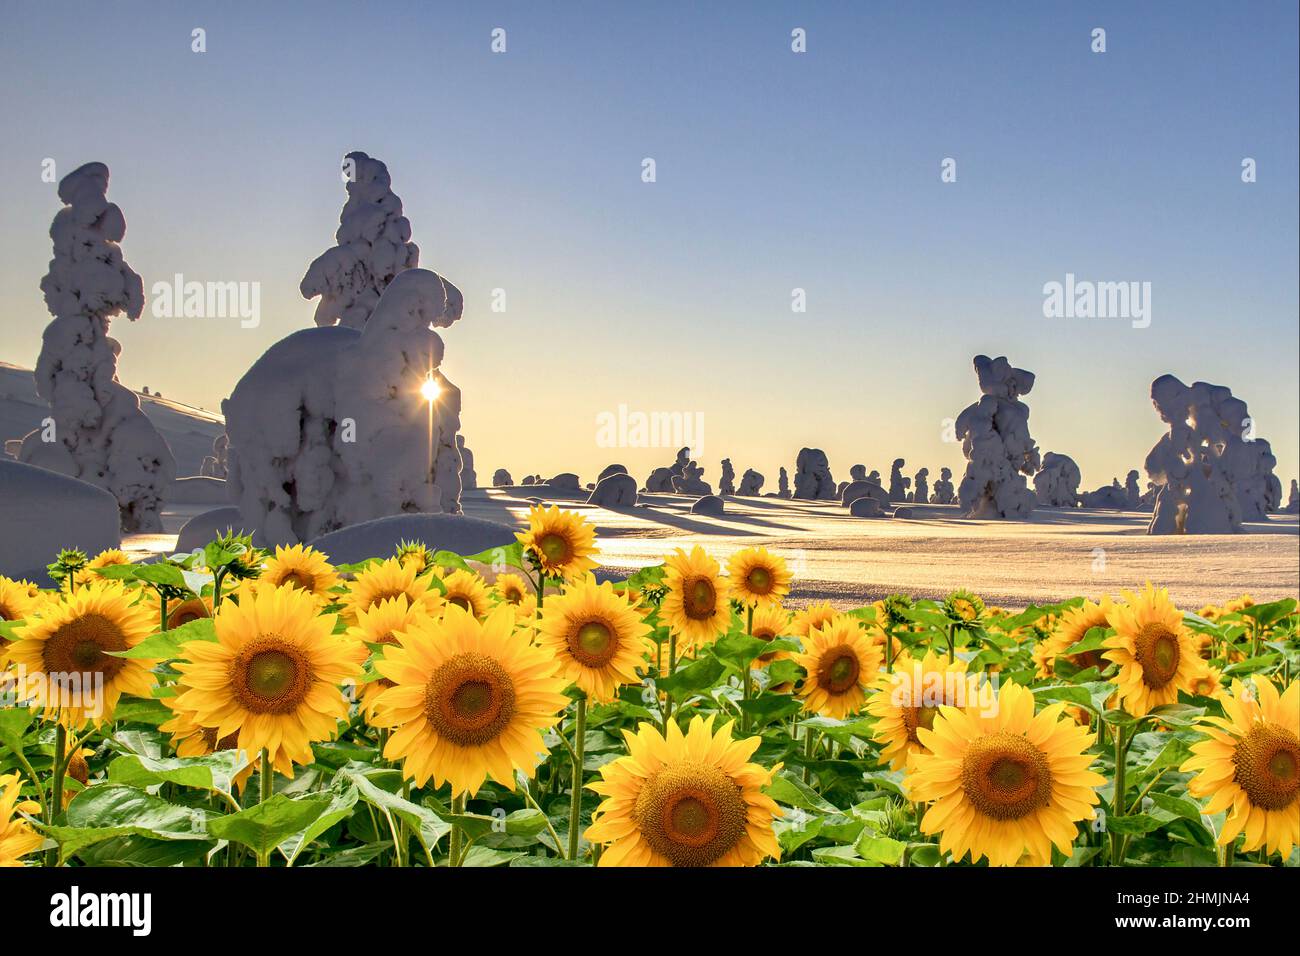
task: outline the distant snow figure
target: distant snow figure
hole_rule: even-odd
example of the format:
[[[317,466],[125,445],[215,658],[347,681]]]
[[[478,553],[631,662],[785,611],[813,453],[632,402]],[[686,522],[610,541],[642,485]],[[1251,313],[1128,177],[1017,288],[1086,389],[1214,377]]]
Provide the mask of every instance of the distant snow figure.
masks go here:
[[[494,487],[505,487],[513,485],[513,479],[509,472],[505,469],[497,469],[493,475],[492,483]]]
[[[19,460],[92,483],[109,491],[117,501],[124,532],[162,532],[161,501],[176,472],[175,461],[169,446],[141,410],[138,397],[116,380],[120,344],[108,335],[112,317],[123,312],[133,321],[142,314],[144,299],[142,279],[125,262],[119,245],[127,227],[119,206],[106,200],[110,170],[102,163],[87,163],[59,181],[58,195],[65,205],[54,217],[50,230],[55,254],[40,285],[53,320],[46,328],[34,375],[38,394],[51,405],[54,441],[40,428],[23,437]]]
[[[1130,509],[1135,509],[1139,507],[1142,495],[1138,485],[1139,473],[1136,469],[1132,469],[1126,474],[1125,493]]]
[[[654,493],[670,493],[674,492],[673,479],[682,477],[690,460],[688,447],[683,447],[678,450],[672,466],[656,468],[647,479],[645,485],[645,490]]]
[[[732,461],[728,458],[721,461],[721,476],[719,484],[719,495],[733,495],[736,493],[735,484],[735,473]]]
[[[762,474],[751,468],[746,470],[742,476],[740,485],[736,493],[739,496],[760,496],[765,479]]]
[[[1254,437],[1246,403],[1232,396],[1229,388],[1198,381],[1189,387],[1171,374],[1155,379],[1150,390],[1153,404],[1169,430],[1147,456],[1145,466],[1149,479],[1158,488],[1149,534],[1240,532],[1243,520],[1267,520],[1267,513],[1281,503],[1281,485],[1273,472],[1276,462],[1268,442]]]
[[[891,466],[889,497],[891,502],[902,502],[907,500],[907,490],[911,483],[910,479],[906,478],[902,475],[902,469],[905,464],[905,460],[901,458],[894,460]]]
[[[1038,504],[1051,507],[1063,507],[1074,508],[1078,503],[1078,490],[1081,479],[1081,473],[1075,461],[1070,456],[1049,452],[1043,456],[1041,469],[1033,477],[1035,494]]]
[[[956,420],[955,431],[967,460],[966,470],[958,490],[958,498],[967,518],[1028,518],[1037,501],[1025,478],[1039,470],[1039,453],[1028,431],[1029,408],[1017,399],[1033,389],[1034,374],[1011,366],[1004,356],[993,359],[978,354],[973,362],[982,396],[979,401],[963,410]]]
[[[205,457],[200,467],[200,475],[210,477],[226,479],[228,468],[228,451],[229,437],[223,433],[213,439],[213,454]]]
[[[784,499],[789,499],[791,495],[787,470],[783,465],[779,470],[778,487],[777,497]]]
[[[1288,501],[1283,511],[1289,514],[1295,514],[1300,513],[1300,483],[1295,479],[1291,479]]]
[[[835,500],[838,487],[831,473],[825,451],[804,447],[798,454],[796,464],[794,498],[806,500]]]
[[[865,480],[867,476],[867,470],[865,465],[861,464],[854,464],[850,470],[850,480],[852,481]]]
[[[1129,508],[1127,492],[1114,481],[1111,485],[1104,485],[1090,492],[1083,492],[1078,495],[1078,502],[1080,507],[1086,509],[1105,509],[1121,511]]]
[[[348,198],[340,215],[340,224],[335,235],[337,245],[327,250],[312,262],[300,284],[300,291],[304,298],[320,297],[314,316],[317,326],[341,325],[355,329],[364,328],[385,289],[398,273],[419,265],[419,249],[411,240],[411,224],[403,214],[401,199],[391,191],[391,179],[386,165],[361,151],[347,153],[343,163]]]
[[[712,496],[712,490],[708,483],[702,480],[704,469],[698,465],[692,460],[687,463],[681,476],[672,477],[672,485],[674,493],[702,496]]]
[[[464,437],[458,434],[455,438],[457,448],[460,454],[461,461],[460,474],[461,491],[478,488],[473,452],[466,446]]]
[[[931,497],[931,503],[940,504],[952,504],[955,496],[954,486],[952,480],[952,472],[950,468],[941,467],[940,479],[935,482],[934,491]]]
[[[927,503],[929,499],[928,468],[922,467],[916,473],[914,477],[914,490],[909,499],[916,503]]]
[[[296,332],[273,346],[248,370],[223,405],[230,441],[228,456],[232,500],[238,504],[246,531],[259,531],[266,546],[307,541],[339,528],[375,518],[406,512],[460,512],[461,456],[455,440],[460,425],[461,391],[438,371],[445,351],[442,339],[431,327],[446,327],[461,318],[463,303],[459,289],[429,270],[409,268],[391,281],[362,330],[335,325]],[[428,380],[437,384],[436,397],[427,401],[422,388]],[[339,425],[345,418],[354,423],[347,441]]]

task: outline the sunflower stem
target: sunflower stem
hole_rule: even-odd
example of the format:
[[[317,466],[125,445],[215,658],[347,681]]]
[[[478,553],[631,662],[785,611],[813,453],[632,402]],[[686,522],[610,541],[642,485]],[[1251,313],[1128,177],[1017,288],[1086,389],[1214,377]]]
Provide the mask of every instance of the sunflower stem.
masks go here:
[[[1123,725],[1116,725],[1114,729],[1115,735],[1115,766],[1114,789],[1111,811],[1112,817],[1118,818],[1125,815],[1126,768],[1127,750],[1130,739]],[[1125,841],[1120,833],[1110,827],[1111,866],[1122,866]]]
[[[168,631],[168,617],[167,612],[168,600],[166,594],[158,591],[160,603],[160,631]]]
[[[669,656],[667,676],[672,677],[675,671],[677,656],[677,641],[675,632],[670,632],[669,643]],[[671,692],[665,694],[665,701],[663,713],[663,732],[667,734],[667,727],[672,715],[673,705]]]
[[[573,748],[573,773],[568,842],[568,860],[578,859],[580,816],[582,800],[584,747],[585,741],[587,706],[586,695],[581,695],[576,702],[575,726]]]
[[[272,798],[274,786],[270,755],[269,750],[264,748],[261,753],[260,759],[259,782],[259,803],[264,803]],[[259,853],[259,865],[266,865]]]
[[[742,675],[742,700],[747,702],[751,699],[752,691],[752,661],[746,663]],[[753,631],[754,605],[750,604],[747,609],[746,635],[752,637]],[[749,713],[742,705],[741,712],[741,733],[749,733]]]
[[[949,624],[946,630],[947,648],[947,658],[949,663],[953,663],[955,658],[955,624]]]
[[[61,719],[56,726],[53,776],[50,802],[48,808],[48,821],[52,826],[62,810],[65,771],[66,773],[67,730]],[[46,854],[46,866],[54,866],[58,864],[59,850],[53,849]]]
[[[454,867],[459,865],[458,861],[461,853],[462,831],[459,823],[453,823],[450,837],[448,863],[448,867]],[[451,806],[452,814],[456,816],[464,815],[466,803],[466,797],[463,793],[453,797]]]

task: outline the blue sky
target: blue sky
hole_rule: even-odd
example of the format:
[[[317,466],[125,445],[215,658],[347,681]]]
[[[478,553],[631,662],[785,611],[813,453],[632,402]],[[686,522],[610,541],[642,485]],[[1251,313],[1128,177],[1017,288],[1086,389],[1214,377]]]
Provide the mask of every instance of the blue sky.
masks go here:
[[[0,220],[0,360],[33,365],[47,315],[39,293],[57,196],[40,178],[41,160],[55,158],[60,175],[91,159],[106,162],[129,226],[123,253],[149,286],[180,271],[187,279],[261,282],[262,325],[252,330],[219,318],[118,320],[122,381],[214,408],[263,349],[312,320],[296,287],[308,263],[331,243],[344,196],[336,168],[343,153],[359,148],[387,162],[427,266],[447,276],[466,293],[465,319],[446,332],[445,372],[464,392],[463,427],[483,478],[502,465],[516,473],[596,470],[615,459],[644,474],[672,451],[597,448],[595,416],[618,407],[703,414],[706,479],[716,482],[719,457],[774,475],[804,444],[826,448],[838,478],[856,461],[886,472],[892,458],[960,471],[960,448],[942,441],[942,422],[978,397],[970,357],[1001,354],[1037,374],[1029,424],[1042,449],[1075,456],[1090,488],[1138,466],[1161,431],[1147,396],[1151,380],[1165,372],[1227,385],[1246,400],[1287,481],[1300,470],[1297,5],[1277,4],[489,4],[11,4],[0,39],[5,200]],[[1152,283],[1152,326],[1111,319],[1044,319],[1042,285],[1065,277]],[[808,53],[790,52],[791,28],[807,29]],[[508,53],[489,51],[492,28],[506,28]],[[1258,161],[1258,182],[1240,182],[1242,157]],[[1107,53],[1090,52],[1092,28],[1107,29]],[[492,288],[507,290],[507,312],[488,310]],[[192,28],[207,30],[207,53],[190,52]],[[957,182],[939,182],[944,157],[957,160]],[[642,158],[656,159],[657,183],[641,182]],[[807,290],[807,313],[790,311],[794,287]]]

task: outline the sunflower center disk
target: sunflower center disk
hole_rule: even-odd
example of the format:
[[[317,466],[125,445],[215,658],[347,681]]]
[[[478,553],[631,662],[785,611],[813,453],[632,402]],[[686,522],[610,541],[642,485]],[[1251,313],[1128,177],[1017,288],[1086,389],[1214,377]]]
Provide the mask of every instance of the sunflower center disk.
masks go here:
[[[962,784],[964,793],[976,810],[988,817],[1002,821],[1020,819],[1047,805],[1051,794],[1051,772],[1046,756],[1026,738],[1004,731],[980,738],[971,744],[964,759],[962,769]]]
[[[315,579],[313,575],[299,570],[289,571],[282,579],[281,585],[287,585],[293,588],[310,591],[314,589],[315,585]]]
[[[509,675],[495,659],[481,653],[465,652],[448,659],[432,674],[426,686],[424,713],[431,727],[442,737],[451,742],[464,747],[481,746],[497,738],[508,726],[516,711],[515,686]]]
[[[919,743],[918,729],[923,728],[932,731],[934,721],[939,711],[938,707],[930,706],[923,706],[903,709],[903,721],[908,733],[908,739],[914,743]]]
[[[552,564],[561,564],[567,562],[571,555],[571,549],[568,540],[560,534],[552,532],[542,536],[538,543],[538,547],[544,557]]]
[[[1252,804],[1267,810],[1282,810],[1295,802],[1300,794],[1300,738],[1279,725],[1262,722],[1253,727],[1237,746],[1233,759],[1236,767],[1235,782],[1245,790]]]
[[[757,594],[767,594],[772,588],[772,577],[770,573],[766,568],[760,567],[756,567],[751,569],[746,579],[749,590]]]
[[[612,630],[603,621],[587,621],[570,633],[569,648],[575,659],[585,666],[598,667],[605,665],[612,659],[618,648],[617,640]]]
[[[459,607],[467,611],[473,611],[470,602],[465,596],[456,596],[448,597],[448,603]]]
[[[125,659],[108,656],[105,652],[127,650],[123,632],[104,615],[91,613],[72,620],[62,626],[46,641],[43,656],[47,672],[60,674],[87,673],[102,673],[107,681],[120,672],[126,663]]]
[[[717,767],[688,762],[665,767],[647,781],[638,796],[633,814],[642,836],[654,851],[680,867],[697,867],[710,865],[734,848],[744,834],[747,816],[747,807],[735,782]]]
[[[684,610],[688,618],[696,620],[705,620],[713,616],[716,610],[716,591],[711,581],[705,578],[697,578],[684,589]]]
[[[253,713],[270,714],[284,714],[293,712],[305,700],[313,681],[311,663],[301,649],[275,636],[264,636],[249,643],[241,650],[232,663],[230,678],[234,696],[245,709]]]
[[[820,685],[835,694],[842,694],[857,685],[861,668],[856,654],[848,645],[841,645],[830,650],[823,655],[818,673],[818,678]]]
[[[1143,670],[1143,681],[1148,687],[1159,689],[1168,684],[1176,675],[1180,661],[1180,649],[1176,635],[1161,624],[1147,624],[1142,627],[1135,639],[1135,655]]]

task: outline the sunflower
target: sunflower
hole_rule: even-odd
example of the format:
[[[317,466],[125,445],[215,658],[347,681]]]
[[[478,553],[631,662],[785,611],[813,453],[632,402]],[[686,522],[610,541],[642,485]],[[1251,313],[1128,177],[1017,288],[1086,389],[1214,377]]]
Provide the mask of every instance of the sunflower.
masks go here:
[[[771,783],[774,772],[748,760],[760,743],[758,736],[733,741],[731,721],[713,732],[713,720],[695,716],[684,735],[676,722],[669,721],[666,738],[653,723],[642,722],[635,733],[623,730],[629,753],[601,767],[601,779],[588,785],[603,797],[585,834],[589,841],[606,845],[599,866],[755,866],[765,858],[779,858],[780,851],[771,822],[782,811],[762,790]]]
[[[488,587],[482,578],[474,572],[461,569],[449,574],[442,578],[446,591],[442,598],[450,605],[458,606],[468,611],[475,617],[483,617],[491,607]]]
[[[1198,616],[1210,621],[1216,621],[1223,611],[1220,607],[1212,604],[1207,604],[1198,611]]]
[[[319,615],[317,599],[308,591],[259,583],[248,585],[239,604],[223,604],[214,621],[217,641],[187,641],[182,648],[188,659],[175,665],[181,674],[175,708],[192,712],[195,724],[215,730],[218,740],[237,733],[238,748],[251,755],[269,750],[278,771],[292,777],[292,763],[309,764],[314,760],[310,743],[334,737],[338,721],[347,718],[348,705],[339,685],[360,674],[353,642],[333,633],[336,615]]]
[[[1198,696],[1217,699],[1221,699],[1225,694],[1225,689],[1223,685],[1223,673],[1217,668],[1203,662],[1192,682],[1192,686],[1189,693]]]
[[[1113,605],[1107,615],[1108,623],[1117,633],[1105,641],[1105,658],[1119,665],[1119,672],[1112,680],[1118,685],[1121,706],[1134,716],[1143,716],[1156,707],[1177,702],[1178,691],[1190,692],[1192,680],[1198,672],[1200,659],[1194,638],[1183,624],[1183,617],[1170,600],[1165,589],[1154,589],[1149,582],[1140,594],[1121,591],[1126,603]]]
[[[685,651],[713,640],[730,628],[731,608],[728,598],[728,582],[720,574],[720,565],[697,544],[688,555],[683,549],[677,549],[665,559],[666,571],[663,581],[666,591],[659,608],[660,618],[678,637],[680,651]]]
[[[1058,658],[1064,656],[1067,649],[1085,638],[1088,631],[1095,627],[1105,629],[1109,627],[1108,615],[1113,607],[1109,597],[1103,597],[1099,605],[1085,599],[1081,606],[1068,609],[1062,615],[1048,638],[1037,643],[1033,649],[1032,656],[1037,668],[1036,677],[1049,678],[1055,676],[1055,663]],[[1067,656],[1069,663],[1081,670],[1094,666],[1101,672],[1109,665],[1101,650],[1097,649]]]
[[[788,594],[793,576],[783,559],[761,547],[750,547],[734,553],[728,561],[728,568],[732,598],[747,606],[754,605],[765,606],[772,603],[779,603]]]
[[[639,683],[638,668],[642,668],[653,644],[647,638],[652,632],[626,596],[614,591],[612,582],[598,584],[589,576],[583,581],[574,583],[543,606],[539,628],[539,644],[559,665],[559,674],[574,683],[594,701],[602,703],[613,702],[619,685]]]
[[[982,599],[968,590],[961,589],[954,592],[947,597],[943,603],[943,610],[950,620],[962,627],[970,627],[979,623],[984,613],[985,608]]]
[[[1228,845],[1244,832],[1243,849],[1248,852],[1265,846],[1269,853],[1279,852],[1285,861],[1300,840],[1300,681],[1292,681],[1281,695],[1272,681],[1256,676],[1253,692],[1240,681],[1234,681],[1231,693],[1220,699],[1227,717],[1204,717],[1202,730],[1209,738],[1190,747],[1194,756],[1179,767],[1181,772],[1198,772],[1188,785],[1189,793],[1199,798],[1210,797],[1203,813],[1209,815],[1229,811],[1217,842]]]
[[[904,783],[912,800],[932,803],[921,821],[921,831],[927,834],[942,833],[939,848],[959,861],[969,853],[973,863],[986,856],[991,865],[1016,865],[1027,853],[1031,860],[1048,861],[1052,844],[1068,855],[1076,835],[1076,822],[1093,818],[1099,798],[1094,788],[1106,783],[1104,778],[1090,769],[1096,757],[1087,753],[1094,736],[1064,714],[1064,703],[1051,704],[1035,716],[1033,692],[1015,683],[1004,683],[991,714],[978,702],[963,709],[943,707],[930,729],[918,730],[919,743],[928,750],[911,755]]]
[[[969,686],[965,662],[959,659],[949,662],[946,657],[929,651],[918,661],[905,654],[895,661],[895,669],[891,675],[881,675],[877,682],[878,688],[868,701],[867,712],[878,718],[872,738],[882,744],[881,759],[887,760],[895,771],[904,770],[910,753],[927,751],[920,743],[918,730],[931,728],[942,706],[965,706]]]
[[[536,597],[521,576],[511,573],[503,573],[496,576],[492,590],[499,604],[510,604],[515,609],[517,621],[521,624],[531,623],[536,616],[537,606]]]
[[[561,510],[557,505],[547,508],[535,504],[528,513],[529,527],[527,531],[515,534],[525,550],[534,555],[543,573],[548,576],[571,580],[579,577],[597,566],[590,556],[600,552],[595,546],[595,529],[577,512]]]
[[[62,583],[62,588],[65,592],[69,590],[74,579],[78,587],[93,581],[105,580],[101,576],[95,573],[95,569],[132,564],[131,559],[127,554],[119,549],[107,549],[100,552],[86,563],[81,569],[68,576]]]
[[[196,620],[212,617],[212,596],[196,597],[181,601],[168,609],[167,616],[167,629],[174,629]]]
[[[35,801],[24,801],[21,797],[21,777],[16,773],[0,775],[0,867],[20,867],[24,865],[21,857],[42,847],[43,840],[17,812],[37,815],[41,809]]]
[[[0,575],[0,621],[17,621],[24,620],[36,611],[40,604],[39,590],[34,590],[34,585],[22,580],[16,580]]]
[[[433,566],[433,552],[422,542],[404,539],[399,541],[393,556],[403,565],[413,565],[418,573],[422,573]]]
[[[808,672],[798,693],[804,700],[804,708],[834,719],[843,719],[861,708],[866,698],[866,690],[875,680],[883,659],[882,647],[869,639],[854,619],[846,615],[838,615],[829,622],[812,630],[803,642],[803,653],[793,655],[793,660]]]
[[[758,606],[754,612],[750,636],[770,642],[792,633],[790,612],[778,603],[773,602]],[[765,667],[776,660],[789,659],[792,655],[787,651],[771,651],[759,655],[753,662],[755,667]]]
[[[356,642],[358,659],[363,662],[370,654],[371,650],[367,645],[397,645],[401,643],[401,634],[415,626],[429,622],[432,618],[422,605],[412,605],[403,594],[396,597],[383,600],[366,611],[358,612],[358,624],[348,629],[347,636]],[[366,683],[363,688],[362,695],[363,710],[368,720],[374,719],[375,703],[382,691],[393,685],[391,681],[380,678]]]
[[[1250,594],[1246,593],[1241,595],[1237,598],[1228,601],[1223,607],[1223,613],[1236,613],[1253,606],[1255,602],[1253,598]]]
[[[333,603],[337,596],[331,590],[341,583],[341,579],[323,553],[309,546],[297,544],[289,547],[277,546],[272,557],[267,560],[258,581],[302,590],[315,596],[321,605]]]
[[[172,718],[158,725],[160,730],[170,734],[172,746],[177,756],[184,758],[200,757],[223,751],[238,750],[238,732],[219,739],[215,728],[202,726],[195,722],[193,713],[177,707],[175,696],[164,701],[172,711]],[[246,764],[234,777],[233,784],[241,794],[256,768],[256,763],[245,754]]]
[[[98,725],[110,719],[122,693],[148,698],[155,683],[152,668],[158,661],[110,656],[110,652],[124,651],[134,647],[154,632],[153,610],[132,602],[140,595],[113,581],[95,581],[42,606],[40,615],[17,629],[17,639],[6,649],[11,663],[25,668],[28,676],[22,683],[24,696],[71,728],[79,727],[88,721]]]
[[[431,614],[439,614],[444,599],[437,590],[430,587],[431,580],[430,576],[421,576],[414,563],[404,565],[394,557],[381,562],[375,563],[357,573],[343,602],[348,621],[355,621],[359,612],[370,608],[381,601],[404,594],[411,604],[420,604]]]
[[[812,630],[821,627],[835,618],[839,613],[827,602],[818,602],[810,605],[804,609],[795,612],[791,625],[791,633],[802,638],[807,638]]]
[[[375,724],[394,729],[383,753],[388,760],[403,759],[403,774],[421,787],[432,776],[436,787],[450,780],[454,796],[476,792],[488,776],[505,787],[515,788],[515,769],[532,777],[540,755],[547,751],[540,732],[554,725],[569,700],[561,693],[567,682],[555,675],[555,661],[548,653],[514,635],[514,614],[509,608],[498,607],[481,622],[459,606],[451,605],[439,620],[418,625],[404,635],[402,644],[386,652],[375,668],[395,685],[382,693],[376,703]]]

